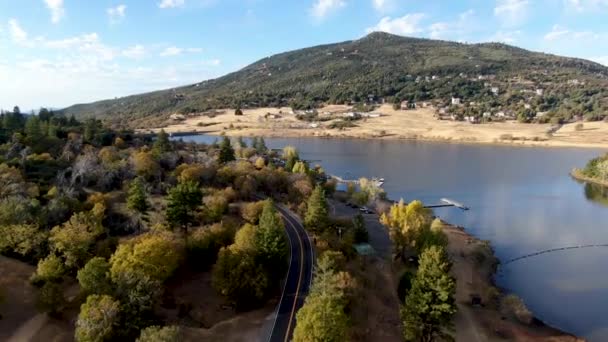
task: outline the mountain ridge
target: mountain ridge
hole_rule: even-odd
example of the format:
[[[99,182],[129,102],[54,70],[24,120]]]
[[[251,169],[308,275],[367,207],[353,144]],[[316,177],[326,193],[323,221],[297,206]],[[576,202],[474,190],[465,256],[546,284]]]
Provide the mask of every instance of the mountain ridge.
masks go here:
[[[185,86],[84,104],[77,104],[64,109],[63,113],[80,117],[98,117],[120,126],[143,127],[162,124],[172,113],[196,113],[218,108],[239,107],[289,106],[297,108],[309,108],[324,103],[363,102],[370,94],[394,102],[403,100],[444,99],[453,95],[482,101],[488,93],[478,84],[471,84],[471,77],[486,75],[496,76],[496,83],[505,86],[514,78],[519,77],[538,85],[564,82],[579,78],[595,91],[605,86],[608,78],[608,68],[592,61],[531,51],[501,43],[480,43],[470,44],[422,38],[406,37],[376,31],[359,39],[304,48],[280,53],[260,59],[243,68],[220,77]],[[587,98],[582,101],[608,102],[606,93],[602,91],[601,97]],[[439,81],[421,84],[415,78],[436,76]],[[560,89],[558,95],[569,96],[574,90]],[[558,110],[563,103],[553,109]]]

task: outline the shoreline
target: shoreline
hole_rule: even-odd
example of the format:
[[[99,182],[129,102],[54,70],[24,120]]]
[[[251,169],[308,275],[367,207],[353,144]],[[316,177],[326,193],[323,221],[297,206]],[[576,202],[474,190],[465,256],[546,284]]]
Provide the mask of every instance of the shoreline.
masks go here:
[[[392,106],[384,104],[374,109],[370,116],[352,121],[347,119],[347,115],[357,111],[353,107],[345,105],[329,105],[318,109],[318,114],[308,121],[299,119],[290,107],[277,108],[271,107],[244,109],[239,116],[234,115],[234,110],[229,108],[219,109],[212,112],[198,113],[179,120],[170,120],[161,125],[164,130],[177,136],[201,134],[236,136],[254,136],[300,138],[307,137],[341,139],[370,139],[392,141],[419,141],[458,144],[485,145],[517,147],[561,147],[608,149],[608,122],[601,121],[580,123],[572,123],[561,125],[558,129],[550,124],[521,123],[514,120],[479,124],[449,120],[439,120],[436,116],[435,109],[431,107],[408,110],[395,110]],[[159,132],[161,127],[136,129],[141,133]],[[345,122],[350,123],[344,127]]]
[[[496,256],[490,242],[481,240],[470,233],[463,227],[453,225],[448,222],[441,220],[444,225],[443,229],[448,237],[448,251],[453,261],[453,274],[457,282],[457,302],[460,314],[474,316],[477,327],[488,340],[495,340],[503,334],[509,335],[517,341],[520,336],[533,337],[540,340],[547,339],[553,341],[585,341],[580,338],[557,327],[551,326],[539,318],[533,313],[524,308],[531,316],[529,323],[522,323],[513,318],[507,319],[503,307],[493,307],[491,301],[501,302],[506,298],[513,295],[503,288],[497,287],[495,281],[496,272],[500,261]],[[480,247],[487,249],[488,258],[482,265],[475,265],[475,262],[463,257],[464,252],[469,246]],[[469,303],[462,302],[462,295],[472,296],[472,292],[481,297],[484,304],[478,307],[473,306]],[[481,289],[495,289],[499,292],[492,295],[494,299],[487,299],[485,294],[475,292],[470,288]],[[471,279],[463,279],[462,268],[470,268]],[[460,291],[461,298],[458,297]]]
[[[604,181],[589,177],[588,177],[583,174],[581,169],[575,168],[570,172],[570,176],[575,180],[581,182],[589,183],[601,186],[608,188],[608,181]]]
[[[436,138],[424,137],[415,137],[388,135],[384,136],[371,136],[356,134],[344,134],[344,132],[337,134],[324,134],[306,133],[302,134],[305,130],[282,129],[278,130],[256,129],[248,130],[218,131],[210,130],[201,131],[195,130],[175,130],[167,131],[171,137],[177,138],[187,136],[206,135],[219,137],[226,136],[231,137],[254,136],[261,136],[265,138],[287,138],[343,140],[347,139],[358,140],[371,140],[397,142],[418,142],[476,146],[492,146],[512,148],[559,148],[588,149],[608,149],[608,144],[596,143],[581,143],[550,140],[544,141],[525,140],[501,141],[484,141],[473,138],[469,139]],[[171,127],[170,126],[161,128],[145,129],[136,130],[143,134],[154,134],[163,129]]]

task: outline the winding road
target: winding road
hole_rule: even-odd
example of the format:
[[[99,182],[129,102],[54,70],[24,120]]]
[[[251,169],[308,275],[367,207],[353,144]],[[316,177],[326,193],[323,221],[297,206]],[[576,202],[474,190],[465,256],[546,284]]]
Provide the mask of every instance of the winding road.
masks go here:
[[[312,274],[314,262],[314,254],[311,242],[299,219],[295,215],[282,205],[276,204],[277,209],[284,219],[286,232],[289,240],[290,250],[290,258],[289,267],[282,294],[279,302],[273,327],[268,340],[270,342],[286,342],[292,339],[293,332],[295,325],[295,316],[297,311],[302,307],[305,298],[309,291],[312,280]]]

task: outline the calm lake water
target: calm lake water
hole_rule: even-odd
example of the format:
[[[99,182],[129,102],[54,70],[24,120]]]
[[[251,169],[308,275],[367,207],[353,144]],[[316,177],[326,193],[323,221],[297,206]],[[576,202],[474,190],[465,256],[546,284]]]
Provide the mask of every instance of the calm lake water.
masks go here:
[[[532,148],[444,144],[419,142],[302,138],[270,138],[265,141],[270,148],[277,148],[292,145],[298,148],[303,159],[318,161],[330,173],[349,179],[361,177],[382,177],[386,179],[385,188],[390,198],[419,199],[428,204],[437,204],[444,196],[468,205],[472,210],[465,212],[452,208],[436,209],[436,214],[452,223],[463,226],[478,238],[490,240],[500,260],[504,262],[530,253],[555,248],[593,244],[608,244],[608,191],[574,182],[567,173],[574,167],[579,167],[605,151],[568,148]],[[608,246],[559,251],[524,259],[501,266],[496,279],[498,285],[519,295],[539,318],[551,325],[594,341],[608,341]],[[183,140],[211,143],[216,137],[202,136],[189,136]]]

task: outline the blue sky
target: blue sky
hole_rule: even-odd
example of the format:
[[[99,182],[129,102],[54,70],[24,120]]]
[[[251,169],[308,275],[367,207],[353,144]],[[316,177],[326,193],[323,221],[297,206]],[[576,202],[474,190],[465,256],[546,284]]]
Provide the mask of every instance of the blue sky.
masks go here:
[[[608,66],[608,0],[283,0],[0,0],[0,108],[8,109],[16,104],[28,109],[44,106],[56,107],[183,85],[223,75],[269,55],[298,48],[359,38],[372,31],[385,31],[403,35],[469,42],[500,41],[533,50],[591,59]]]

